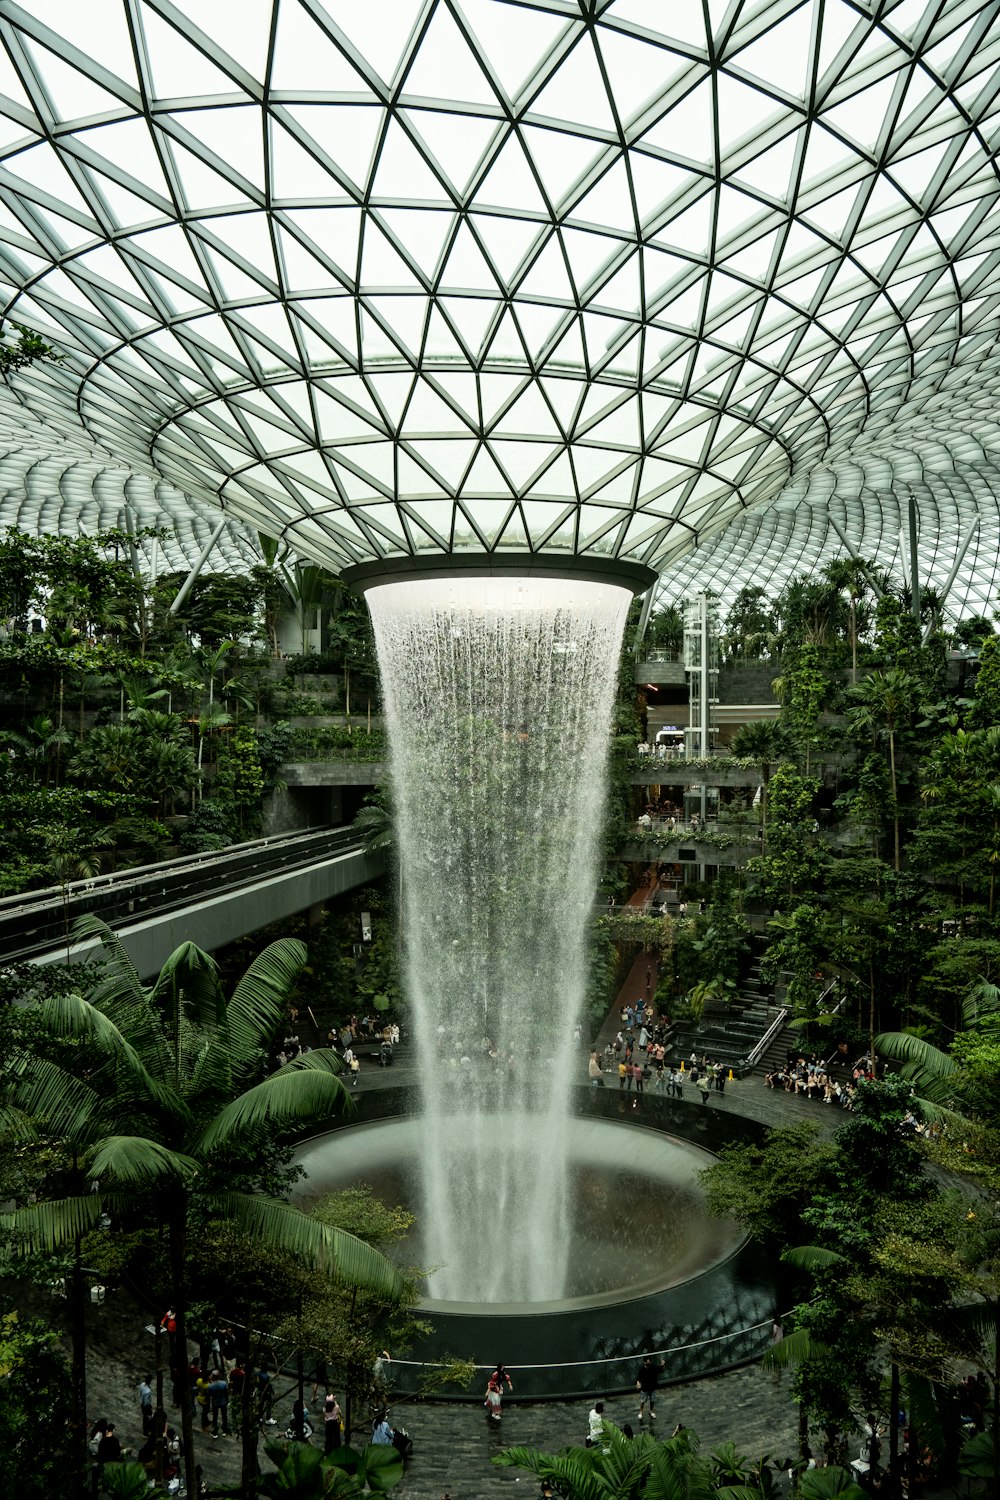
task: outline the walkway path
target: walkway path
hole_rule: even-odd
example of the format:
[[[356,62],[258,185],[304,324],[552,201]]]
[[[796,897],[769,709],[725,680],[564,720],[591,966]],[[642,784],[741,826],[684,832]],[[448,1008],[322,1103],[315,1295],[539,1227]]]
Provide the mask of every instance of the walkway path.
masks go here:
[[[531,1474],[492,1467],[489,1457],[503,1446],[522,1444],[551,1452],[583,1440],[590,1401],[559,1402],[521,1406],[507,1402],[500,1432],[489,1429],[478,1405],[452,1403],[399,1404],[393,1408],[393,1421],[407,1428],[415,1445],[403,1484],[393,1493],[400,1500],[440,1500],[446,1492],[455,1500],[487,1500],[517,1482],[536,1493]],[[790,1398],[787,1377],[777,1378],[754,1366],[688,1384],[665,1387],[658,1405],[657,1433],[667,1435],[678,1421],[698,1432],[705,1452],[728,1439],[752,1457],[766,1452],[783,1457],[795,1451],[797,1411]],[[106,1415],[117,1421],[124,1441],[134,1443],[138,1431],[135,1390],[148,1358],[149,1337],[142,1330],[149,1317],[136,1308],[133,1316],[124,1297],[119,1310],[104,1309],[95,1321],[96,1342],[89,1381],[89,1405],[92,1416]],[[809,1119],[830,1130],[843,1121],[839,1111],[764,1087],[762,1074],[728,1085],[723,1096],[711,1095],[707,1109],[738,1113],[777,1126]],[[359,1049],[363,1064],[356,1097],[363,1118],[365,1093],[418,1082],[416,1059],[407,1043],[397,1048],[392,1066],[383,1069],[367,1055],[376,1045],[365,1043]],[[211,1487],[238,1481],[240,1455],[237,1439],[210,1440],[195,1432],[196,1456]],[[617,1396],[606,1400],[606,1414],[612,1421],[638,1426],[633,1399]],[[623,987],[633,999],[645,991],[646,955],[639,956]],[[295,1390],[284,1381],[278,1384],[277,1435],[290,1417]],[[612,1009],[600,1033],[611,1037],[618,1028],[618,1008]],[[579,1084],[585,1085],[588,1047],[580,1045]],[[122,1348],[135,1348],[134,1360],[121,1359]],[[169,1416],[179,1427],[178,1414],[170,1409]],[[516,1359],[509,1362],[516,1383]]]

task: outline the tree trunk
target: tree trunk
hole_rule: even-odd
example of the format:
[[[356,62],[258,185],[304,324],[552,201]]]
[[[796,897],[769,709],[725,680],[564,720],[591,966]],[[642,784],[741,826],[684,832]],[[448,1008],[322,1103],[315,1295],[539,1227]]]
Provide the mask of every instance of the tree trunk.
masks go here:
[[[70,1414],[72,1439],[73,1491],[81,1500],[85,1500],[88,1493],[87,1474],[88,1461],[87,1424],[86,1341],[83,1269],[81,1254],[81,1238],[77,1236],[74,1242],[73,1262],[69,1278],[70,1327],[71,1339]]]
[[[767,847],[767,808],[769,785],[770,767],[768,763],[761,766],[762,782],[761,811],[761,826],[762,830],[761,845],[761,855],[766,857]]]
[[[183,1465],[186,1493],[191,1497],[196,1496],[192,1409],[188,1388],[187,1370],[186,1289],[186,1268],[187,1194],[182,1188],[175,1196],[169,1212],[169,1244],[171,1279],[176,1319],[176,1331],[171,1352],[171,1374],[176,1380],[178,1392],[181,1396],[181,1423],[183,1450]]]
[[[892,1361],[890,1368],[889,1424],[889,1470],[892,1475],[896,1475],[898,1452],[898,1436],[899,1432],[898,1415],[900,1400],[900,1377],[899,1366],[896,1361]]]
[[[857,621],[856,602],[852,597],[850,603],[850,626],[852,659],[851,674],[852,686],[856,685],[857,675]]]
[[[900,850],[899,817],[897,782],[894,743],[894,731],[890,726],[889,733],[890,765],[891,773],[893,808],[894,836],[894,869],[898,873],[900,869]]]
[[[259,1346],[255,1344],[248,1329],[245,1340],[244,1374],[243,1389],[238,1402],[241,1440],[241,1495],[244,1500],[252,1500],[259,1467],[257,1456],[260,1420],[262,1416],[259,1383],[255,1377],[260,1355]]]

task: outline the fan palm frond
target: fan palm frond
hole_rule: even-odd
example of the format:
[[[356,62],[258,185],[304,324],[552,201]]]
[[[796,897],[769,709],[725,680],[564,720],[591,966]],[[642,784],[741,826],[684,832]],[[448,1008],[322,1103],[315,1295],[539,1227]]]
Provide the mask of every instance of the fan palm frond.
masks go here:
[[[131,1039],[96,1005],[76,994],[63,994],[50,997],[43,1008],[43,1019],[48,1029],[63,1037],[69,1036],[93,1042],[114,1065],[119,1075],[124,1075],[136,1097],[145,1096],[160,1109],[172,1114],[176,1113],[178,1104],[176,1093],[162,1076],[153,1075]]]
[[[800,1247],[789,1247],[782,1253],[781,1260],[799,1270],[814,1271],[847,1264],[846,1258],[839,1253],[820,1246],[804,1246]]]
[[[198,1172],[199,1164],[192,1158],[169,1149],[156,1140],[139,1136],[111,1136],[101,1142],[90,1165],[89,1176],[95,1180],[102,1180],[106,1177],[123,1187],[143,1187],[159,1181],[175,1181],[188,1179]]]
[[[560,1454],[550,1455],[522,1446],[513,1446],[493,1456],[492,1463],[500,1467],[517,1467],[536,1474],[540,1478],[548,1479],[560,1492],[573,1496],[573,1500],[610,1500],[615,1491],[589,1461],[592,1450],[580,1449],[567,1449]]]
[[[226,1008],[225,998],[219,980],[218,966],[213,958],[192,942],[186,941],[173,950],[162,967],[152,990],[152,1001],[166,1009],[170,1024],[175,1024],[174,1008],[179,1002],[197,1027],[217,1027],[224,1021]]]
[[[405,1282],[391,1262],[377,1250],[349,1233],[323,1225],[289,1204],[258,1196],[228,1192],[209,1196],[204,1201],[209,1211],[232,1220],[243,1233],[262,1240],[325,1273],[337,1281],[360,1288],[379,1298],[394,1303],[404,1294]]]
[[[74,1077],[58,1065],[46,1059],[21,1057],[13,1063],[10,1098],[12,1106],[37,1122],[47,1131],[78,1143],[84,1143],[101,1133],[102,1097],[90,1084]]]
[[[866,1493],[856,1482],[850,1470],[837,1466],[802,1471],[799,1477],[799,1494],[802,1500],[865,1500]]]
[[[324,1051],[311,1053],[273,1074],[262,1083],[249,1089],[219,1111],[200,1134],[192,1148],[199,1154],[212,1150],[244,1132],[262,1124],[285,1126],[323,1122],[352,1108],[354,1103],[335,1071],[336,1059]]]
[[[223,1027],[221,1033],[213,1034],[199,1052],[194,1062],[190,1079],[190,1096],[195,1099],[204,1100],[231,1096],[233,1089],[233,1076],[229,1051],[225,1039],[226,1034]]]
[[[0,1229],[14,1236],[23,1250],[53,1251],[83,1236],[100,1222],[102,1204],[98,1194],[89,1194],[82,1197],[73,1197],[27,1206],[0,1217]]]
[[[762,1367],[766,1369],[782,1370],[803,1362],[811,1357],[828,1352],[827,1347],[812,1340],[807,1329],[797,1329],[772,1345],[765,1354],[762,1360]]]
[[[876,1049],[881,1054],[910,1065],[919,1071],[921,1076],[937,1080],[950,1078],[957,1070],[954,1059],[925,1040],[906,1033],[882,1033],[876,1039]]]
[[[308,950],[299,940],[284,938],[270,944],[251,964],[236,986],[226,1008],[226,1022],[234,1066],[239,1069],[248,1063],[281,1019],[288,996],[308,958]]]

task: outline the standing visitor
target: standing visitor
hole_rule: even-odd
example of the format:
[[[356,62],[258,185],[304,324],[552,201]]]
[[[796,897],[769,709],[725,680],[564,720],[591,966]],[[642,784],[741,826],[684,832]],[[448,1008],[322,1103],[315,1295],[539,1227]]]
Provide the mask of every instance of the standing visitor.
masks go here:
[[[152,1433],[153,1423],[153,1396],[148,1375],[139,1382],[138,1391],[143,1436],[148,1436]]]
[[[604,1087],[603,1072],[599,1059],[598,1052],[595,1050],[591,1052],[588,1067],[588,1074],[590,1081],[592,1087]]]
[[[603,1435],[604,1419],[604,1402],[597,1401],[588,1416],[588,1432],[585,1442],[586,1447],[592,1447],[599,1443]]]
[[[324,1433],[324,1452],[328,1454],[341,1446],[341,1412],[335,1394],[327,1391],[323,1407]]]
[[[632,1072],[635,1089],[637,1095],[643,1093],[644,1077],[644,1071],[643,1064],[637,1060],[632,1067]]]
[[[645,1356],[636,1381],[636,1388],[640,1390],[640,1405],[638,1416],[641,1424],[645,1408],[648,1402],[650,1420],[655,1419],[655,1394],[658,1386],[659,1374],[664,1367],[663,1360],[656,1364],[651,1355]]]
[[[502,1386],[495,1373],[489,1379],[483,1404],[490,1419],[500,1422],[502,1415]]]

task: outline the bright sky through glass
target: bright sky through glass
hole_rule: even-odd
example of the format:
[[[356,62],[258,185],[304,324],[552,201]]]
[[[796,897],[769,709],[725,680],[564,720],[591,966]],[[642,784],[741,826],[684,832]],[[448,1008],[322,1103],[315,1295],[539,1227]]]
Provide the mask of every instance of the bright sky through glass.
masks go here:
[[[52,475],[73,471],[71,517],[86,498],[86,524],[119,521],[126,498],[142,521],[172,516],[179,557],[198,552],[220,501],[233,519],[224,544],[234,565],[245,564],[257,528],[337,567],[390,554],[471,549],[566,551],[634,559],[726,590],[751,567],[775,576],[842,548],[828,517],[868,554],[890,563],[909,492],[919,493],[928,568],[946,576],[973,519],[981,525],[958,589],[970,609],[995,586],[996,508],[1000,0],[884,0],[603,0],[579,9],[560,0],[384,0],[366,5],[316,0],[33,0],[31,7],[0,1],[0,280],[7,317],[40,330],[67,355],[60,369],[35,371],[0,399],[2,522],[62,514]]]

